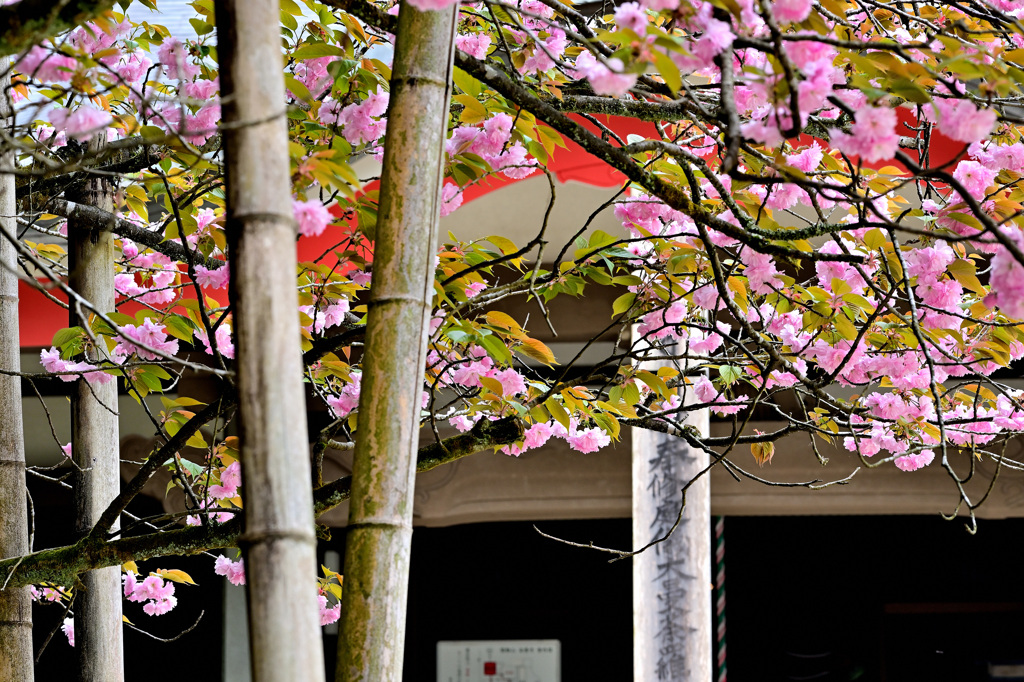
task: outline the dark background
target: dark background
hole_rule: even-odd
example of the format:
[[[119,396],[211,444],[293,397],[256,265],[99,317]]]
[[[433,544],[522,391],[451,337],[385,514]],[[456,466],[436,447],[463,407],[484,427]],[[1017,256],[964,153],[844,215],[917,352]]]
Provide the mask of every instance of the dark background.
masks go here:
[[[790,680],[865,680],[963,682],[988,679],[987,662],[1024,662],[1024,520],[981,520],[977,536],[968,534],[962,521],[948,522],[936,517],[728,517],[725,521],[728,670],[730,682]],[[557,639],[561,641],[563,680],[632,680],[631,566],[627,560],[609,564],[607,555],[561,545],[537,535],[532,523],[516,522],[415,529],[404,680],[430,682],[435,678],[438,640],[508,639]],[[133,623],[162,638],[174,637],[193,624],[205,608],[198,626],[175,643],[162,643],[129,628],[125,633],[125,658],[129,677],[141,672],[151,682],[221,679],[223,589],[235,589],[212,572],[213,558],[201,556],[148,561],[141,568],[179,568],[191,574],[201,587],[177,586],[178,607],[162,617],[146,617],[138,604],[126,604],[125,613]],[[70,541],[72,513],[65,493],[37,480],[30,487],[36,507],[37,549]],[[544,532],[575,541],[624,548],[630,545],[630,520],[538,521]],[[56,632],[37,668],[37,681],[59,680],[73,674],[74,657],[62,632]],[[61,619],[62,609],[51,605],[34,608],[36,649]],[[333,675],[336,636],[325,636],[328,679]],[[343,552],[344,530],[334,530],[334,538],[320,547]],[[134,513],[156,513],[157,502],[140,499]]]

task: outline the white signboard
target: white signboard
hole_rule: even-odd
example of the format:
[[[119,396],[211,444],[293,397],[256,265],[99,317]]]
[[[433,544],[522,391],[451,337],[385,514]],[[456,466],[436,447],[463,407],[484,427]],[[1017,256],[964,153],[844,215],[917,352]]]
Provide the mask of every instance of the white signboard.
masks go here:
[[[559,640],[490,640],[486,641],[440,641],[437,646],[437,682],[561,682],[561,656]]]

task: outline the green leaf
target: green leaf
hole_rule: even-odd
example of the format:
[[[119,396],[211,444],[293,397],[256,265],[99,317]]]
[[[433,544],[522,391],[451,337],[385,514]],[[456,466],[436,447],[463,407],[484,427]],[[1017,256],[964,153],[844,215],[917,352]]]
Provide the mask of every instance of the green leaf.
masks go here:
[[[196,431],[186,442],[186,445],[192,447],[202,449],[206,449],[208,445],[200,431]]]
[[[845,339],[851,341],[855,339],[858,333],[856,328],[848,318],[846,315],[841,312],[835,315],[834,324],[837,332]]]
[[[199,464],[195,463],[181,457],[178,461],[181,467],[188,472],[191,476],[196,477],[201,475],[205,472],[205,467]],[[175,460],[168,460],[169,463]]]
[[[303,83],[297,79],[294,75],[286,74],[285,77],[286,87],[294,94],[296,98],[304,102],[311,103],[313,99],[312,95]]]
[[[52,340],[51,345],[58,348],[62,348],[67,343],[85,336],[85,332],[82,327],[76,326],[74,327],[62,329],[56,332]]]
[[[728,386],[736,382],[742,375],[742,371],[739,367],[728,365],[719,366],[719,373],[724,385]]]
[[[593,415],[596,423],[614,440],[619,440],[620,430],[620,425],[617,419],[608,413],[599,412]]]
[[[550,397],[545,403],[544,405],[550,413],[553,418],[567,430],[570,430],[570,419],[568,414],[563,407],[554,397]]]
[[[481,343],[491,356],[493,358],[503,364],[509,364],[512,360],[512,355],[504,342],[500,340],[497,336],[492,334],[484,336]]]
[[[453,80],[455,85],[464,93],[474,98],[478,98],[483,90],[482,84],[476,79],[460,69],[456,67],[453,72]]]
[[[201,36],[212,32],[214,27],[210,24],[200,19],[192,18],[189,21],[198,36]]]
[[[682,78],[678,67],[670,57],[665,53],[655,49],[652,52],[655,64],[659,72],[665,83],[673,93],[678,92],[682,84]]]
[[[958,260],[953,261],[948,267],[948,270],[955,280],[980,296],[984,297],[988,292],[976,275],[976,266],[973,260]]]
[[[649,371],[644,370],[637,372],[637,377],[641,379],[648,387],[655,391],[664,398],[669,398],[672,392],[662,378]],[[629,396],[627,395],[627,401]]]
[[[613,303],[613,317],[624,313],[630,309],[635,301],[636,295],[635,293],[627,293],[618,297]]]
[[[170,314],[164,318],[163,322],[168,332],[173,336],[179,339],[188,342],[192,342],[193,334],[195,328],[191,321],[186,317],[176,314]]]
[[[296,60],[303,60],[319,58],[331,56],[342,57],[346,56],[345,51],[339,47],[321,42],[303,44],[290,55]],[[289,89],[298,94],[290,84]]]

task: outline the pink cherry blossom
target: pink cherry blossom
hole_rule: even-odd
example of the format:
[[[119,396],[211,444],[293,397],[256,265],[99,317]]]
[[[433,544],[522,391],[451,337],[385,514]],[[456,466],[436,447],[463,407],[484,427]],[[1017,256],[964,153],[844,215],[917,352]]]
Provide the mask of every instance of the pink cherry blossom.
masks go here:
[[[741,259],[746,267],[744,271],[751,291],[758,294],[770,294],[775,288],[783,287],[783,282],[778,277],[779,273],[771,256],[767,254],[757,252],[750,248],[744,248],[740,255]]]
[[[153,65],[151,60],[144,56],[137,53],[133,53],[128,56],[126,61],[115,66],[114,68],[120,78],[125,82],[129,84],[136,84],[143,80]]]
[[[539,447],[543,445],[549,440],[553,433],[551,422],[537,422],[527,429],[524,435],[524,449],[531,449]]]
[[[680,6],[679,0],[640,0],[640,4],[644,7],[652,11],[673,10]]]
[[[89,383],[103,385],[115,380],[114,376],[102,371],[95,365],[85,362],[72,362],[61,360],[59,349],[52,348],[40,350],[40,361],[45,371],[53,373],[72,372],[82,372],[81,376]],[[68,383],[76,381],[79,377],[75,374],[60,374],[59,378],[63,381]]]
[[[472,419],[463,415],[458,415],[449,419],[449,424],[455,428],[460,432],[466,432],[472,429],[476,422]]]
[[[527,159],[528,152],[520,142],[516,142],[499,155],[484,157],[495,170],[501,170],[506,177],[520,179],[530,176],[535,172],[537,163],[535,159]]]
[[[990,278],[991,292],[985,299],[985,303],[991,307],[997,306],[1004,315],[1014,320],[1024,320],[1024,268],[1008,249],[1002,248],[992,257]],[[1018,246],[1022,244],[1020,233],[1015,231],[1010,234]]]
[[[464,292],[467,298],[470,299],[475,297],[484,291],[489,286],[485,281],[481,280],[481,281],[472,282],[466,285]]]
[[[224,289],[227,286],[230,278],[230,267],[226,264],[222,266],[214,269],[209,269],[202,265],[195,265],[196,281],[202,288]]]
[[[230,359],[235,357],[235,350],[233,342],[231,325],[225,322],[221,322],[217,327],[214,334],[218,352],[225,357]],[[197,329],[194,336],[203,343],[206,353],[213,355],[212,347],[205,329]]]
[[[209,80],[202,79],[191,82],[185,83],[183,87],[184,94],[191,99],[203,102],[215,96],[219,89],[219,79]]]
[[[246,583],[244,563],[241,559],[237,561],[233,561],[224,556],[219,556],[216,560],[214,570],[215,574],[226,577],[231,584],[237,586],[245,585]]]
[[[831,65],[838,54],[837,49],[831,45],[813,40],[800,40],[785,42],[785,49],[795,66],[802,70],[812,64],[821,63]],[[808,31],[799,31],[796,35],[804,36],[818,35]]]
[[[73,647],[75,646],[74,619],[73,617],[68,617],[63,620],[61,627],[62,631],[66,635],[69,645]]]
[[[238,493],[238,488],[241,484],[240,471],[240,465],[237,460],[220,473],[221,483],[218,485],[213,485],[209,486],[208,493],[213,499],[229,499],[235,497]]]
[[[212,101],[203,105],[197,112],[193,113],[186,107],[177,102],[169,102],[161,108],[155,122],[167,129],[169,133],[178,135],[186,142],[199,146],[203,145],[217,130],[220,117],[220,106],[218,102]]]
[[[969,160],[962,160],[958,164],[953,174],[954,178],[959,181],[973,198],[980,200],[986,197],[988,188],[993,184],[998,171],[988,168],[977,161]]]
[[[63,372],[68,371],[68,362],[61,359],[59,349],[52,347],[49,349],[44,349],[40,351],[40,361],[45,371],[51,373]],[[63,375],[59,378],[66,382],[72,382],[77,378],[73,375]]]
[[[131,24],[123,20],[120,24],[110,27],[110,32],[94,23],[87,23],[74,30],[68,37],[68,42],[75,47],[86,53],[97,53],[103,51],[111,52],[99,58],[100,62],[108,66],[115,64],[120,58],[120,51],[115,43],[126,36],[131,28]]]
[[[635,2],[628,2],[620,5],[615,9],[614,18],[615,23],[621,27],[630,29],[641,36],[645,35],[648,22],[647,14],[639,4]]]
[[[49,118],[55,129],[63,131],[69,136],[83,141],[91,139],[93,135],[108,126],[112,121],[111,115],[107,112],[90,105],[84,105],[73,111],[65,108],[57,108],[50,111]]]
[[[334,219],[332,215],[324,205],[317,198],[304,201],[293,200],[293,212],[298,225],[299,234],[305,237],[312,237],[319,236]]]
[[[123,577],[125,598],[132,602],[143,603],[143,611],[148,615],[153,616],[162,615],[173,609],[177,603],[177,599],[174,595],[175,587],[172,582],[166,581],[158,575],[151,575],[145,578],[142,582],[138,582],[134,573],[127,571]]]
[[[148,318],[140,325],[125,325],[119,328],[119,334],[116,338],[119,342],[114,352],[123,355],[129,355],[135,352],[141,359],[156,360],[159,356],[132,343],[134,340],[167,355],[175,355],[178,351],[178,342],[175,338],[168,340],[165,325],[156,322]]]
[[[387,122],[385,118],[381,118],[386,113],[389,101],[389,93],[378,88],[376,92],[370,93],[364,101],[348,105],[339,111],[335,103],[321,107],[321,119],[328,123],[335,123],[343,127],[342,134],[345,139],[353,144],[372,143],[385,135]]]
[[[957,256],[944,240],[938,240],[933,246],[911,249],[904,256],[908,266],[907,273],[910,277],[932,278],[937,277],[945,272],[947,267]]]
[[[712,382],[705,376],[701,376],[692,386],[697,399],[704,403],[711,405],[711,409],[720,414],[734,414],[745,408],[745,403],[737,401],[731,402],[723,398]]]
[[[809,16],[812,4],[811,0],[775,0],[772,3],[772,10],[776,19],[781,22],[802,22]]]
[[[224,523],[228,521],[234,516],[230,511],[214,512],[208,511],[202,515],[206,517],[213,523]],[[222,509],[211,497],[201,501],[201,507],[203,510]],[[186,525],[193,526],[199,526],[202,522],[199,515],[190,515],[186,517]]]
[[[996,123],[997,115],[995,109],[980,110],[969,100],[956,98],[950,99],[935,98],[932,103],[938,114],[938,128],[941,133],[954,140],[966,143],[980,142],[988,137]],[[926,106],[925,112],[931,113]]]
[[[159,48],[157,54],[165,74],[172,79],[181,80],[191,79],[200,73],[200,68],[193,63],[186,46],[177,37],[167,37]]]
[[[600,95],[623,96],[635,83],[637,78],[636,74],[623,74],[624,64],[619,58],[610,58],[606,60],[607,66],[598,61],[590,51],[584,51],[576,58],[574,66],[578,77],[587,78],[596,93]]]
[[[313,98],[318,98],[326,92],[334,82],[334,78],[328,70],[327,66],[338,59],[334,55],[303,60],[296,65],[295,73],[299,81],[305,86]],[[289,93],[292,97],[296,99],[293,94]]]
[[[38,45],[33,47],[16,63],[15,68],[21,73],[45,83],[65,82],[70,81],[77,67],[77,61],[72,57],[54,53],[52,49]]]
[[[443,187],[442,194],[442,200],[440,210],[440,216],[445,217],[460,207],[463,202],[463,194],[461,188],[456,184],[450,182],[446,182]]]
[[[832,135],[832,142],[834,146],[847,154],[861,157],[865,160],[871,162],[892,158],[899,146],[899,135],[896,131],[897,118],[894,110],[890,108],[865,106],[855,112],[855,121],[848,134],[836,131]]]
[[[504,397],[508,398],[526,392],[526,386],[523,376],[514,369],[510,368],[495,373],[492,377],[501,383]]]
[[[734,42],[736,35],[732,32],[730,24],[714,18],[708,18],[704,21],[703,34],[693,45],[691,50],[694,56],[699,60],[700,64],[695,66],[695,70],[705,69],[712,66],[714,57],[720,54]]]
[[[603,429],[596,427],[583,430],[573,429],[569,434],[567,440],[571,448],[585,454],[595,452],[603,447],[607,446],[611,441],[610,437]]]
[[[913,453],[897,457],[894,461],[896,467],[903,471],[910,472],[924,467],[932,463],[934,459],[934,452],[931,450],[923,450],[917,453]]]
[[[329,625],[337,621],[340,617],[341,602],[332,607],[327,606],[328,601],[325,595],[321,594],[318,596],[320,619],[321,626]]]
[[[345,385],[338,396],[329,396],[327,399],[328,404],[336,418],[341,419],[345,418],[358,406],[361,389],[361,373],[355,371],[350,374],[350,382]]]
[[[477,33],[469,35],[460,35],[455,38],[456,48],[462,51],[477,59],[484,59],[487,55],[491,42],[491,37],[486,33]]]

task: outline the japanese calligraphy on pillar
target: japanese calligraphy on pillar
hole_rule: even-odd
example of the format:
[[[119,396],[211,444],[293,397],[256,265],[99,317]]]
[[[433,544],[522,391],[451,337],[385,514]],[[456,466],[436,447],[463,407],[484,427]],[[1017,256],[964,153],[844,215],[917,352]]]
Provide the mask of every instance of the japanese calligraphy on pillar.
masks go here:
[[[707,475],[687,489],[682,519],[669,538],[634,558],[634,665],[636,681],[705,682],[711,680],[712,668],[711,628],[710,495]],[[683,439],[659,433],[637,429],[633,431],[633,543],[638,547],[667,534],[679,518],[683,487],[708,465],[707,453],[691,447]],[[688,423],[706,435],[708,427],[706,409],[691,413]]]

